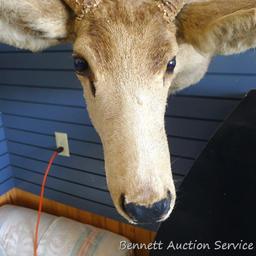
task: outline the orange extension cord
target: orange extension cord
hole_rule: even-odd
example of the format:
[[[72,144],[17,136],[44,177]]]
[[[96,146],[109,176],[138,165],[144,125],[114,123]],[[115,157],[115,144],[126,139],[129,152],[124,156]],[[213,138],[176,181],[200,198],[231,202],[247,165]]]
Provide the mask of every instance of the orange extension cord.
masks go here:
[[[52,155],[50,159],[47,167],[45,171],[45,173],[42,184],[41,189],[39,203],[37,220],[35,229],[34,244],[34,256],[37,256],[38,238],[38,236],[39,230],[40,220],[42,209],[44,196],[44,192],[47,179],[47,177],[50,171],[52,165],[54,161],[60,152],[61,153],[63,150],[63,148],[61,147],[56,150],[55,151]]]

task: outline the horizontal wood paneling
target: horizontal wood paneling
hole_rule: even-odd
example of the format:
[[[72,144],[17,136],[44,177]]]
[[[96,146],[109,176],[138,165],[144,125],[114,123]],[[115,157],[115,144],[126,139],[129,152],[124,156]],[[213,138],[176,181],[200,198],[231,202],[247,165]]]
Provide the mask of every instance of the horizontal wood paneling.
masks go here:
[[[4,183],[12,177],[11,175],[10,175],[12,171],[10,166],[8,166],[10,165],[6,166],[0,170],[0,184],[3,184]]]
[[[28,102],[48,104],[71,106],[75,106],[83,108],[85,107],[85,102],[83,96],[82,90],[74,90],[47,88],[28,87],[22,86],[24,87],[18,86],[7,86],[2,85],[0,80],[0,89],[1,93],[0,98],[8,100],[15,100]],[[67,100],[67,93],[70,96]],[[56,99],[56,94],[58,96]]]
[[[175,156],[179,157],[183,157],[193,159],[195,159],[203,149],[206,146],[207,142],[203,142],[194,140],[189,140],[185,138],[168,138],[169,147],[172,155]]]
[[[200,119],[208,119],[212,120],[223,121],[227,115],[233,111],[235,107],[239,104],[239,100],[230,100],[211,98],[186,97],[185,97],[182,96],[178,97],[172,97],[170,98],[166,113],[169,116],[182,117]]]
[[[89,118],[85,108],[66,106],[55,105],[45,104],[41,104],[25,102],[18,101],[0,100],[0,109],[5,113],[19,115],[24,115],[27,117],[32,117],[44,119],[49,120],[53,120],[73,123],[82,124],[90,124]]]
[[[255,70],[256,62],[256,53],[255,49],[252,49],[243,54],[236,55],[232,55],[228,57],[220,56],[214,58],[211,65],[210,66],[208,73],[227,74],[227,73],[237,75],[237,74],[241,74],[244,76],[254,74],[252,75],[256,75],[256,68]]]
[[[45,148],[54,149],[56,146],[55,138],[53,135],[49,136],[50,135],[44,135],[36,133],[32,133],[23,131],[6,128],[6,135],[8,140],[31,145]],[[98,144],[94,144],[81,141],[77,141],[70,139],[69,140],[69,145],[71,154],[74,155],[89,157],[101,160],[103,161],[104,157],[103,158],[103,153],[102,146]]]
[[[32,118],[24,116],[4,114],[3,119],[5,123],[5,127],[20,130],[35,132],[47,135],[53,135],[55,131],[58,131],[67,133],[71,139],[100,143],[100,139],[95,130],[90,123],[89,125],[83,124],[71,123],[67,121],[57,121],[44,119]]]
[[[12,189],[15,185],[14,184],[14,179],[11,177],[7,179],[7,180],[0,184],[0,198],[6,193]]]
[[[30,52],[26,50],[22,50],[11,46],[9,46],[5,44],[0,44],[0,53],[3,54],[13,53],[16,54],[24,54]],[[62,52],[71,52],[72,50],[72,45],[68,44],[61,44],[63,45],[54,46],[45,50],[44,52],[57,52],[55,51]]]
[[[0,170],[1,170],[6,167],[10,165],[10,160],[8,152],[4,153],[5,154],[0,155]]]
[[[13,188],[14,183],[13,180],[12,169],[10,164],[10,160],[7,146],[7,142],[3,125],[2,114],[1,112],[0,114],[0,197],[12,188]]]
[[[73,168],[78,170],[82,170],[104,176],[105,175],[104,170],[104,162],[96,159],[87,158],[80,156],[71,155],[71,157],[69,158],[57,158],[55,162],[56,163],[62,166],[68,167],[69,168]],[[10,153],[13,154],[17,154],[17,155],[30,158],[31,157],[37,160],[48,161],[52,152],[52,150],[47,149],[29,145],[21,144],[20,144],[16,142],[8,141],[8,148]]]
[[[19,84],[31,86],[40,86],[51,87],[64,88],[81,89],[81,86],[73,71],[68,71],[62,70],[58,71],[40,70],[31,70],[27,69],[23,70],[15,69],[0,69],[1,75],[1,84],[10,84],[19,85]],[[14,65],[15,68],[15,62]]]
[[[3,141],[5,138],[4,128],[2,127],[0,127],[0,141]]]
[[[7,147],[6,140],[4,140],[0,142],[0,155],[2,155],[6,153],[7,151]]]
[[[102,205],[113,208],[112,201],[108,192],[100,190],[97,188],[92,188],[85,185],[80,182],[75,182],[67,179],[63,179],[63,177],[54,177],[51,172],[47,179],[47,188],[53,188],[58,191],[64,193],[68,192],[70,194],[76,197],[89,201],[102,204]],[[32,183],[36,185],[40,186],[43,180],[43,174],[37,171],[32,170],[28,170],[22,167],[22,168],[17,167],[13,166],[12,168],[15,179],[28,180]],[[55,168],[53,166],[53,172],[56,172]],[[44,171],[45,167],[41,170]]]
[[[221,76],[216,74],[211,74],[213,75],[208,74],[205,79],[200,82],[196,85],[188,88],[182,91],[182,95],[197,96],[206,96],[205,99],[208,97],[219,97],[220,99],[225,98],[241,99],[249,91],[256,88],[256,82],[255,84],[256,76],[246,76],[225,75]]]
[[[189,139],[193,139],[202,140],[208,141],[209,137],[214,133],[219,126],[221,122],[217,121],[188,119],[185,116],[184,118],[166,117],[165,120],[166,120],[166,124],[167,132],[168,136],[181,137]]]
[[[65,167],[61,165],[54,164],[50,174],[53,177],[72,182],[93,188],[102,190],[103,191],[107,191],[107,187],[105,177],[104,175],[99,175],[81,170],[70,168]],[[10,159],[12,163],[13,167],[24,168],[25,170],[29,170],[36,173],[43,174],[45,169],[47,165],[47,161],[37,160],[30,158],[25,158],[21,156],[14,154],[10,154]]]
[[[50,69],[55,70],[56,68],[57,67],[57,69],[69,70],[73,70],[73,59],[71,54],[63,54],[63,52],[49,52],[37,53],[34,55],[28,52],[23,53],[23,54],[11,53],[2,54],[1,56],[0,69],[3,68],[5,69],[10,68],[12,69],[14,65],[12,61],[14,57],[14,54],[15,54],[15,68],[26,69]],[[52,60],[55,59],[58,61],[58,65],[56,66],[56,62]],[[26,59],[25,63],[24,59]]]

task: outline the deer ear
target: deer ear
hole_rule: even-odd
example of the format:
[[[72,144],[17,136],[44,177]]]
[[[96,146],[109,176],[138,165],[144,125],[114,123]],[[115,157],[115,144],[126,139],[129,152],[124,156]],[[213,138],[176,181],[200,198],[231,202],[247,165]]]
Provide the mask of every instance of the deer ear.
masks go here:
[[[204,53],[211,55],[227,55],[242,52],[251,48],[256,47],[256,5],[255,0],[249,0],[244,3],[241,1],[221,1],[211,0],[206,2],[192,3],[185,6],[177,18],[177,28],[178,26],[177,38],[180,43],[184,42],[192,45],[197,49]]]
[[[72,31],[71,27],[72,21],[72,14],[65,4],[60,0],[14,0],[10,1],[0,0],[0,42],[8,44],[16,47],[33,51],[41,50],[51,46],[56,45],[64,41],[69,41],[70,31]]]

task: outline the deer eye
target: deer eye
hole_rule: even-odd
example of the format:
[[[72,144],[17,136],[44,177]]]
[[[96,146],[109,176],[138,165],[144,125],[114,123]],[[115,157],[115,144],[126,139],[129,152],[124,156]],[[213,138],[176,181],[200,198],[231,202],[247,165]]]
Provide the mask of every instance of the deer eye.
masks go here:
[[[83,59],[80,57],[74,57],[74,67],[76,72],[78,73],[82,73],[87,71],[91,68],[90,67],[87,61]]]
[[[176,66],[176,57],[175,57],[170,61],[168,62],[167,67],[167,73],[173,73]]]

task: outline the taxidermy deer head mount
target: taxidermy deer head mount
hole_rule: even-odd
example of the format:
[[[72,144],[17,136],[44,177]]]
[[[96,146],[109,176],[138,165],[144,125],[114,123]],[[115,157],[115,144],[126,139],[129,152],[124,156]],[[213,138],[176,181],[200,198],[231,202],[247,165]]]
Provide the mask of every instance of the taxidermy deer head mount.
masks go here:
[[[119,213],[132,223],[150,223],[163,221],[169,216],[174,206],[176,197],[174,184],[172,176],[170,156],[164,122],[165,110],[169,93],[198,82],[206,72],[211,58],[217,54],[230,54],[237,53],[256,46],[256,35],[255,0],[200,0],[196,1],[170,0],[55,0],[16,0],[12,1],[0,0],[0,41],[11,45],[36,51],[66,41],[72,42],[74,47],[74,62],[76,74],[82,85],[92,123],[101,137],[104,149],[106,173],[108,185],[114,204]]]

